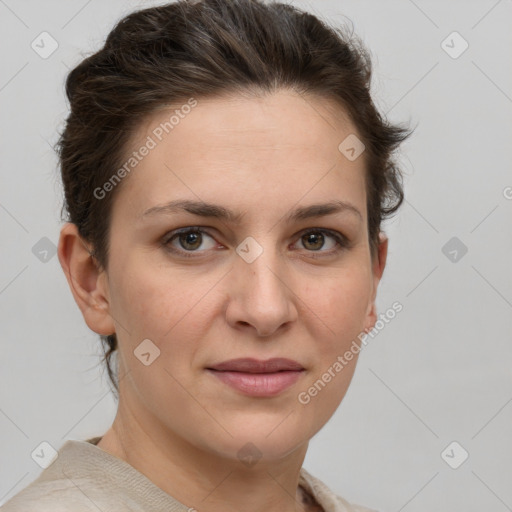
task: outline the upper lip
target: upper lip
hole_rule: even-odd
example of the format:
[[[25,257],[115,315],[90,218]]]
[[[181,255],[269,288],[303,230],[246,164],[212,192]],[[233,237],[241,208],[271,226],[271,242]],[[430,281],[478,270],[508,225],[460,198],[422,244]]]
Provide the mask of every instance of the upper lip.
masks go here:
[[[299,371],[305,369],[298,362],[285,358],[274,358],[266,360],[259,360],[251,358],[239,358],[222,362],[207,368],[219,371],[231,371],[251,373],[271,373],[281,371]]]

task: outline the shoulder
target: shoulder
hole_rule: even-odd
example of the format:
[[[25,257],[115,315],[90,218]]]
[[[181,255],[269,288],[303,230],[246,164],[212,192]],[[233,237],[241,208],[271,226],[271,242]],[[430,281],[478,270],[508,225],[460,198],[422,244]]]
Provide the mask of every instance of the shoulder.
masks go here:
[[[351,503],[342,497],[336,494],[324,483],[319,479],[312,475],[303,468],[302,467],[300,475],[300,481],[313,496],[323,509],[326,512],[377,512],[376,510],[365,507],[364,506]]]
[[[128,463],[106,452],[88,441],[69,440],[58,450],[58,455],[43,471],[39,477],[15,495],[0,508],[0,512],[95,512],[111,510],[129,512],[144,512],[164,510],[183,511],[183,506]]]
[[[341,510],[349,512],[378,512],[378,511],[364,507],[360,505],[356,505],[348,502],[340,496],[336,496],[337,499],[339,503],[343,508],[341,508]]]
[[[58,454],[39,476],[11,498],[0,507],[0,512],[98,512],[101,507],[106,488],[104,484],[105,476],[108,469],[105,465],[105,460],[98,457],[91,459],[91,453],[98,449],[88,442],[69,440],[59,449]]]
[[[72,510],[74,512],[98,512],[98,508],[96,504],[85,495],[75,486],[69,481],[63,480],[59,480],[44,482],[37,479],[23,489],[8,501],[4,505],[0,507],[0,512],[68,512]]]

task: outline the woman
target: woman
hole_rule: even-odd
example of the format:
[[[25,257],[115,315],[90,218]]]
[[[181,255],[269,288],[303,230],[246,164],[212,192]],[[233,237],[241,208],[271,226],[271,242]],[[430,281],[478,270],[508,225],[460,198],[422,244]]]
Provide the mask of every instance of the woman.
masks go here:
[[[382,120],[369,94],[371,64],[363,45],[310,15],[288,5],[250,0],[206,0],[198,2],[179,2],[134,12],[119,22],[110,33],[103,48],[72,70],[65,85],[71,111],[58,145],[68,218],[59,237],[58,257],[85,322],[107,345],[105,361],[120,404],[113,425],[103,436],[82,441],[68,440],[38,478],[3,506],[4,511],[158,510],[239,511],[369,511],[335,494],[302,467],[309,441],[335,413],[350,383],[364,336],[376,323],[375,297],[386,263],[387,239],[380,229],[381,221],[399,207],[403,197],[400,172],[392,159],[393,151],[410,133]],[[119,355],[115,370],[110,365],[113,354]]]

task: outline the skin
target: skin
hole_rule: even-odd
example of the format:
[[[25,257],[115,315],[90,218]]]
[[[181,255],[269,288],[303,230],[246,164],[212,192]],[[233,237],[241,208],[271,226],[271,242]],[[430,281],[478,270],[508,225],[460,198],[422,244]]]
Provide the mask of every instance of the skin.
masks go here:
[[[228,96],[198,100],[198,104],[122,181],[113,205],[108,271],[98,271],[74,224],[64,224],[57,253],[75,299],[88,326],[98,334],[118,333],[121,395],[115,421],[97,446],[131,464],[166,492],[188,506],[210,512],[301,511],[309,508],[302,504],[298,480],[310,439],[330,419],[345,395],[356,367],[357,355],[306,406],[297,400],[298,393],[308,389],[351,345],[361,332],[371,330],[377,319],[375,299],[387,256],[387,238],[382,234],[377,254],[371,259],[367,226],[364,154],[351,162],[337,149],[341,141],[357,131],[339,105],[324,99],[282,90],[262,97]],[[237,357],[271,358],[284,356],[298,361],[305,369],[298,382],[277,396],[266,398],[246,396],[216,379],[204,368]],[[186,212],[149,216],[141,221],[142,211],[175,199],[204,200],[245,214],[239,225]],[[362,217],[347,212],[285,224],[282,218],[296,207],[339,200],[351,203]],[[172,253],[161,244],[166,235],[176,229],[201,226],[207,231],[198,242],[181,236],[168,244],[179,251],[197,256],[190,258]],[[167,110],[146,118],[133,140],[133,148],[139,148],[158,123],[170,118]],[[236,247],[250,235],[264,250],[250,265],[236,253]],[[329,234],[315,242],[304,236],[312,228],[332,229],[347,237],[350,245],[336,252],[337,243]],[[161,354],[147,367],[133,353],[143,339],[151,339]],[[250,441],[263,456],[251,468],[241,462],[236,453]]]

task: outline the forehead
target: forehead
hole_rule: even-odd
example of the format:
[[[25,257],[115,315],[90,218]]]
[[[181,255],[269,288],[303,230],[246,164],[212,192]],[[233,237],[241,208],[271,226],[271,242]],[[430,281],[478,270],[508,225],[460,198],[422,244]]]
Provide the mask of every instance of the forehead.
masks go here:
[[[114,207],[124,209],[129,203],[130,209],[123,213],[135,220],[148,208],[177,199],[186,199],[225,204],[238,211],[254,210],[261,215],[263,211],[283,209],[298,203],[310,204],[330,200],[342,200],[357,204],[364,215],[366,197],[364,155],[351,162],[339,150],[340,142],[357,133],[348,116],[338,104],[318,97],[301,95],[291,91],[281,91],[273,94],[260,97],[230,96],[203,99],[197,98],[193,108],[184,108],[187,102],[170,106],[146,118],[140,125],[132,141],[127,157],[134,152],[139,153],[137,163],[124,180],[123,187]],[[144,145],[152,148],[140,157]]]

